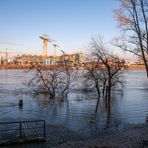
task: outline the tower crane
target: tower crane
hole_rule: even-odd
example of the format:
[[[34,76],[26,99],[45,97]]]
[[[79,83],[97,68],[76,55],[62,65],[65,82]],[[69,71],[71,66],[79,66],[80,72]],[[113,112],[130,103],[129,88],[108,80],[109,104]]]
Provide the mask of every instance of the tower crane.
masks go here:
[[[1,54],[5,54],[5,62],[7,65],[8,61],[8,54],[12,54],[14,53],[8,52],[8,49],[6,47],[5,52],[0,52],[0,54],[3,53]]]
[[[53,44],[54,48],[54,63],[56,63],[56,48],[60,46],[56,44]]]
[[[4,45],[15,46],[21,46],[24,45],[16,42],[3,40],[0,40],[0,44]],[[1,54],[5,54],[5,62],[7,65],[8,61],[8,54],[12,54],[13,58],[14,57],[14,53],[12,52],[8,52],[8,50],[6,47],[5,52],[0,52],[0,56]],[[0,60],[0,65],[1,63],[1,58]]]
[[[43,47],[43,62],[46,62],[47,58],[48,44],[49,41],[50,43],[55,40],[49,38],[48,35],[44,34],[41,36],[38,37],[43,41],[42,49]]]
[[[65,53],[62,49],[61,51],[63,54],[64,56],[65,54]]]

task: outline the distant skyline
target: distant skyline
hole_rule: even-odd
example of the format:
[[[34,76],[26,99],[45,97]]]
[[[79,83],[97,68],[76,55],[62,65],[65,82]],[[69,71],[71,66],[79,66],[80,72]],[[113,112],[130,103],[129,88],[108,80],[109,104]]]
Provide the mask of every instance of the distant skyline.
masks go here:
[[[119,34],[119,30],[117,27],[117,23],[113,17],[113,9],[117,8],[117,1],[115,0],[61,0],[0,0],[0,51],[4,51],[7,47],[9,52],[16,52],[36,54],[42,54],[42,45],[39,36],[43,34],[47,34],[51,38],[57,41],[57,44],[59,44],[61,49],[68,53],[74,51],[84,50],[92,37],[100,35],[103,36],[106,41],[110,41],[111,39]],[[53,54],[53,48],[49,43],[49,54]],[[60,51],[57,52],[60,53]]]

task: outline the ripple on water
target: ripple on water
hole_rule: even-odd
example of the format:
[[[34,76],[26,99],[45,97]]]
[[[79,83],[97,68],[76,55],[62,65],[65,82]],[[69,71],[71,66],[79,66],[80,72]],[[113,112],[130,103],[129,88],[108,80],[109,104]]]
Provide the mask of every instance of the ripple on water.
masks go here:
[[[112,98],[111,105],[111,109],[109,113],[105,111],[105,108],[102,100],[100,103],[97,115],[95,113],[96,102],[94,92],[85,93],[80,91],[73,91],[70,95],[69,106],[65,105],[52,105],[52,106],[48,104],[48,100],[44,99],[35,99],[30,96],[25,94],[25,87],[21,85],[25,80],[30,78],[33,76],[30,74],[25,75],[24,71],[18,70],[14,71],[10,69],[9,73],[4,70],[0,72],[0,120],[6,121],[11,120],[21,120],[25,119],[29,120],[36,119],[46,119],[47,123],[59,125],[59,124],[64,126],[70,129],[85,131],[96,130],[94,129],[98,128],[102,129],[107,127],[108,125],[113,126],[117,126],[123,123],[140,123],[145,121],[148,115],[148,82],[145,76],[145,72],[141,71],[136,71],[125,73],[126,79],[126,85],[123,91],[123,95],[118,95]],[[24,107],[20,110],[18,106],[18,101],[21,97],[24,101]]]

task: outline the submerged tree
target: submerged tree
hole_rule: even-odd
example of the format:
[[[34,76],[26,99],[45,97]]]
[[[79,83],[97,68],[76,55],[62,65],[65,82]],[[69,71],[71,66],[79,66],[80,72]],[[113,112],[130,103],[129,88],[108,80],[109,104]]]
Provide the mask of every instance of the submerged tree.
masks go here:
[[[148,59],[147,61],[148,55],[148,1],[146,0],[118,0],[120,4],[120,8],[119,9],[114,11],[115,15],[116,18],[119,24],[119,28],[121,28],[123,32],[122,37],[117,39],[115,45],[126,51],[130,52],[141,58],[145,66],[145,68],[148,78]]]
[[[70,84],[72,83],[73,74],[67,66],[59,67],[58,68],[56,67],[51,66],[50,69],[48,69],[44,66],[35,64],[36,65],[32,65],[30,69],[34,71],[35,71],[35,73],[33,77],[27,84],[32,90],[36,95],[42,94],[47,96],[51,99],[54,100],[63,101],[67,101],[67,96],[69,92],[70,88]]]
[[[86,60],[87,60],[87,63],[85,64],[84,71],[84,75],[86,79],[85,81],[86,81],[88,89],[89,88],[95,88],[96,90],[97,97],[99,100],[100,96],[101,93],[100,90],[101,81],[100,83],[101,79],[101,73],[100,66],[97,60],[96,62],[94,58],[93,60],[93,58],[90,54],[89,56],[87,55],[88,56]]]
[[[97,62],[95,57],[91,55],[87,55],[86,59],[87,63],[85,65],[84,71],[85,83],[86,83],[88,88],[90,88],[95,89],[97,96],[97,101],[95,111],[95,113],[97,113],[100,99],[101,91],[101,77],[102,79],[101,72],[101,68],[98,61]]]
[[[59,89],[58,89],[61,93],[61,99],[64,100],[68,101],[68,95],[73,84],[74,86],[75,84],[75,80],[77,76],[77,71],[72,69],[71,66],[67,65],[65,61],[64,61],[61,71],[61,78],[60,78],[61,80],[59,84]]]
[[[111,95],[111,92],[116,90],[115,89],[120,85],[118,84],[122,84],[122,80],[120,79],[122,71],[124,67],[124,60],[119,58],[120,57],[116,56],[110,52],[109,51],[109,50],[105,44],[101,39],[92,39],[90,47],[91,52],[91,56],[94,61],[92,62],[88,62],[88,66],[86,66],[90,68],[85,69],[88,71],[87,76],[88,77],[94,82],[97,94],[98,94],[98,99],[99,101],[100,94],[100,90],[102,90],[103,97],[105,98],[106,106],[107,107],[109,107]]]
[[[58,87],[60,80],[60,75],[61,71],[59,71],[52,69],[48,70],[44,68],[42,67],[44,66],[38,65],[32,65],[30,69],[34,71],[35,71],[35,73],[33,77],[28,83],[28,85],[32,90],[35,94],[44,94],[49,96],[49,98],[54,98],[56,94],[56,91]]]

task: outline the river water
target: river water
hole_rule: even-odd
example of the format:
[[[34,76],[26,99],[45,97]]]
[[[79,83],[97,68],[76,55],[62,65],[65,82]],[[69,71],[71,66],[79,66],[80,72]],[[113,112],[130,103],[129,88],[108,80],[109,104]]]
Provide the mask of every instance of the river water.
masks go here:
[[[101,130],[108,128],[117,127],[127,123],[145,123],[148,116],[148,80],[144,71],[132,71],[124,72],[123,77],[124,75],[125,81],[125,85],[122,91],[113,96],[111,100],[111,106],[110,113],[106,111],[102,100],[100,103],[97,115],[95,112],[96,101],[94,93],[91,92],[85,93],[78,91],[73,91],[69,96],[69,103],[67,104],[63,103],[59,104],[50,104],[48,98],[39,98],[31,96],[25,93],[26,89],[28,89],[26,86],[22,85],[25,81],[30,79],[33,73],[25,73],[24,70],[0,70],[0,122],[5,121],[12,121],[29,120],[44,119],[47,123],[55,125],[60,125],[72,130],[84,132],[91,133],[96,131],[96,129]],[[23,99],[24,103],[23,108],[20,109],[18,106],[19,99]]]

